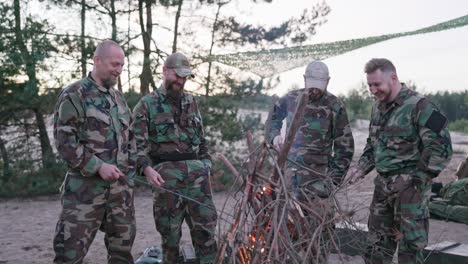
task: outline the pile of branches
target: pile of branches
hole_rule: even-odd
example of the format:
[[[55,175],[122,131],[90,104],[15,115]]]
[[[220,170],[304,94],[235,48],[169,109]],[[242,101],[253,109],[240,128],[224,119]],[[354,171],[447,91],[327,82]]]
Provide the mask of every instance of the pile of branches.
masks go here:
[[[265,142],[259,146],[255,147],[252,135],[248,132],[246,136],[249,153],[246,170],[237,170],[223,155],[218,156],[232,172],[238,180],[242,182],[232,196],[236,202],[233,211],[229,214],[232,219],[225,228],[219,227],[220,241],[216,263],[321,263],[325,263],[326,257],[331,251],[340,252],[334,231],[334,223],[345,221],[351,214],[340,212],[335,198],[336,189],[328,199],[314,199],[312,195],[310,199],[299,199],[291,186],[291,178],[285,171],[285,166],[288,161],[288,153],[294,141],[307,100],[305,95],[299,101],[295,114],[282,147],[278,152],[269,144],[268,135],[269,120],[267,120]],[[311,217],[315,221],[308,221]],[[323,213],[333,211],[335,213]],[[244,175],[238,172],[242,171]]]

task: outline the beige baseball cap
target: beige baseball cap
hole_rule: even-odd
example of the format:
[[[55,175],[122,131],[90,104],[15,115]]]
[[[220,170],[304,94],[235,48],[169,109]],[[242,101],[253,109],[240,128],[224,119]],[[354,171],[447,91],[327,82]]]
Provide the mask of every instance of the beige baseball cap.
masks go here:
[[[329,79],[330,79],[329,75],[329,71],[327,65],[321,61],[313,61],[307,65],[306,70],[304,75],[305,83],[305,88],[317,88],[321,90],[325,90],[328,84]]]
[[[176,52],[167,57],[164,63],[164,67],[166,68],[170,68],[174,69],[177,75],[181,77],[186,77],[191,76],[193,79],[194,75],[191,69],[190,64],[186,56],[181,53],[177,52]]]

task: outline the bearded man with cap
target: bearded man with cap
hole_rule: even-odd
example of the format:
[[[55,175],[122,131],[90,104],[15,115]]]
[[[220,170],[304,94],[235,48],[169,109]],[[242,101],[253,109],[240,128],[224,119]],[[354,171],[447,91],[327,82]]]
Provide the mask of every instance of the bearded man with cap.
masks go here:
[[[333,209],[328,199],[334,187],[340,184],[347,172],[354,152],[354,142],[347,115],[343,102],[326,90],[330,79],[328,68],[322,61],[314,61],[307,65],[304,77],[305,88],[290,92],[275,103],[272,110],[271,127],[268,135],[274,145],[278,150],[282,143],[281,129],[283,124],[283,120],[286,119],[286,131],[290,126],[301,94],[308,97],[308,102],[303,114],[301,122],[288,157],[291,162],[287,166],[286,175],[292,179],[292,189],[299,202],[306,204],[310,208],[314,208],[315,212],[321,214],[322,219],[330,219],[333,215]],[[325,263],[329,252],[327,235],[323,235],[320,250],[322,254],[320,263]],[[304,213],[308,216],[308,223],[316,228],[319,223],[317,217],[303,208]]]
[[[211,166],[211,160],[204,134],[201,117],[197,103],[192,95],[183,90],[188,77],[194,77],[187,57],[180,53],[175,53],[167,57],[163,67],[163,81],[160,88],[145,96],[139,101],[134,110],[134,117],[135,121],[133,126],[137,147],[137,167],[139,172],[145,175],[147,180],[150,184],[157,185],[162,182],[164,190],[157,188],[153,190],[154,205],[153,210],[156,227],[162,238],[162,242],[164,263],[179,263],[179,244],[181,236],[181,225],[185,219],[189,227],[193,245],[200,263],[214,263],[217,251],[217,244],[214,236],[217,218],[217,214],[212,199],[211,187],[209,177]]]

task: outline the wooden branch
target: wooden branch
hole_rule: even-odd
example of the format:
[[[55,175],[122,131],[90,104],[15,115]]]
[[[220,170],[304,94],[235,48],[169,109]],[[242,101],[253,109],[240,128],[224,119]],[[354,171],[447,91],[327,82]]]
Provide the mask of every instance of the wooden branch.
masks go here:
[[[249,174],[252,175],[255,173],[255,165],[254,148],[255,148],[254,145],[252,133],[249,130],[246,135],[247,142],[249,153],[249,161],[248,166]]]
[[[295,111],[293,119],[290,126],[284,143],[282,147],[278,156],[278,164],[281,171],[282,171],[286,162],[288,155],[293,143],[297,132],[301,123],[304,110],[307,104],[308,99],[308,95],[302,92],[298,99],[298,104]],[[275,171],[273,179],[278,179],[278,171]]]

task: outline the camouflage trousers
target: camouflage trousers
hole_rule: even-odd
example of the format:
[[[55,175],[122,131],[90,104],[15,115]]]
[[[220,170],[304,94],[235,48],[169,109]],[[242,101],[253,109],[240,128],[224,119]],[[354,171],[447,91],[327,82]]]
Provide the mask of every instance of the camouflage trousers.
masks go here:
[[[62,197],[62,211],[56,226],[55,236],[53,241],[55,254],[54,263],[82,263],[83,260],[96,234],[98,229],[100,229],[105,232],[105,243],[108,253],[108,263],[134,263],[131,251],[136,232],[135,215],[133,201],[133,187],[129,187],[126,182],[120,181],[115,181],[109,185],[96,178],[86,178],[80,175],[68,174],[64,183]]]
[[[153,192],[154,201],[153,210],[156,227],[162,238],[162,243],[164,263],[178,263],[179,253],[179,244],[182,233],[181,226],[184,220],[185,220],[189,227],[193,245],[200,263],[214,263],[217,252],[217,243],[215,239],[215,231],[217,219],[217,215],[214,204],[212,200],[212,194],[209,176],[209,169],[201,160],[188,160],[186,161],[164,162],[155,166],[154,169],[158,171],[165,181],[163,188],[173,191],[190,198],[190,199],[156,188]]]
[[[329,198],[332,188],[331,180],[320,179],[309,172],[302,170],[288,169],[287,172],[291,174],[291,184],[294,195],[302,205],[301,209],[305,219],[304,223],[295,226],[299,235],[299,241],[296,241],[299,250],[303,253],[309,252],[308,256],[302,256],[308,259],[310,263],[315,263],[318,259],[318,263],[328,263],[328,259],[331,249],[330,239],[333,235],[334,229],[334,220],[333,222],[334,210],[333,203]],[[312,236],[317,230],[321,231],[314,236]]]
[[[375,180],[375,189],[372,202],[370,208],[369,225],[369,247],[366,253],[366,263],[392,263],[393,255],[398,245],[398,263],[403,264],[424,263],[423,251],[428,241],[429,215],[428,204],[430,196],[430,187],[429,177],[421,172],[414,172],[394,175],[386,177],[378,175]]]

